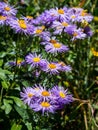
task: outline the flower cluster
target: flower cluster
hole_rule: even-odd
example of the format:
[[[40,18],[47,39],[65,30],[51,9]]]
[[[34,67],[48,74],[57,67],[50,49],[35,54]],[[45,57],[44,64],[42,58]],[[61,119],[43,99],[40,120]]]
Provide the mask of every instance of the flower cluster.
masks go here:
[[[75,8],[77,7],[69,8],[65,7],[58,9],[60,8],[53,8],[49,10],[45,10],[42,14],[35,18],[31,16],[22,16],[19,18],[16,17],[17,12],[16,8],[4,2],[0,2],[0,26],[8,26],[18,34],[20,34],[28,36],[33,39],[33,38],[37,38],[40,42],[40,46],[45,48],[44,49],[46,54],[46,58],[43,58],[40,50],[35,52],[29,52],[26,56],[24,61],[20,58],[16,56],[16,57],[15,61],[13,61],[9,62],[10,65],[15,67],[19,67],[19,68],[24,65],[26,66],[30,65],[32,69],[31,70],[36,73],[37,77],[41,71],[42,71],[51,75],[47,75],[47,76],[59,74],[61,72],[67,72],[71,71],[71,67],[70,65],[66,65],[62,60],[63,59],[58,60],[58,52],[59,54],[64,53],[62,54],[67,53],[70,49],[67,42],[68,40],[71,42],[76,43],[72,41],[74,41],[84,39],[93,35],[92,31],[89,25],[93,18],[93,16],[85,10],[81,8]],[[32,87],[23,88],[23,92],[20,93],[21,97],[22,100],[27,104],[35,111],[42,111],[43,115],[46,112],[54,113],[55,111],[64,107],[64,105],[68,104],[73,101],[73,98],[71,94],[68,94],[68,91],[63,88],[64,87],[55,86],[51,89],[47,90],[46,88],[39,85],[36,85]],[[51,56],[55,56],[55,61],[53,61],[53,57]],[[65,38],[65,41],[61,39]],[[95,53],[94,49],[93,52]]]
[[[36,53],[32,54],[31,53],[27,55],[25,60],[27,64],[30,64],[32,68],[36,67],[34,68],[41,68],[39,69],[47,73],[53,74],[57,74],[61,71],[62,72],[66,72],[71,71],[71,69],[70,65],[67,65],[62,62],[49,62],[45,59],[43,59],[41,55],[37,55]]]
[[[42,85],[36,85],[32,87],[23,88],[23,90],[20,94],[21,98],[24,102],[26,104],[35,111],[37,112],[40,111],[43,113],[41,114],[48,113],[53,113],[57,110],[61,109],[65,106],[64,105],[71,103],[73,100],[73,99],[72,95],[68,93],[68,90],[64,90],[64,88],[59,86],[55,86],[51,89],[47,90],[46,88],[41,86]]]

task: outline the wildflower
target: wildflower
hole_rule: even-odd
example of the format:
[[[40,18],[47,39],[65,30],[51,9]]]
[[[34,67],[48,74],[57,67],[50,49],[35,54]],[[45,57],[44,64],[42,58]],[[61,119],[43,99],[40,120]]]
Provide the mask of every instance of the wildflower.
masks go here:
[[[86,35],[83,31],[83,30],[79,28],[80,29],[75,29],[72,33],[72,38],[73,36],[72,41],[78,39],[83,39],[87,36]]]
[[[70,65],[67,65],[63,62],[59,62],[60,66],[61,66],[60,71],[64,72],[68,72],[71,71],[72,67],[71,69]]]
[[[65,52],[69,50],[68,46],[62,44],[58,42],[53,42],[55,43],[52,42],[51,44],[48,44],[45,46],[45,50],[49,53],[55,53],[59,52],[60,53]],[[51,41],[50,40],[50,42],[51,42]]]
[[[48,101],[52,99],[52,98],[50,90],[46,90],[46,88],[39,85],[38,86],[36,85],[34,85],[38,87],[36,87],[38,91],[38,95],[37,95],[39,99],[39,100],[44,101]]]
[[[52,103],[54,102],[48,101],[41,101],[39,102],[35,102],[34,104],[30,104],[32,105],[30,106],[33,110],[37,112],[40,111],[41,111],[44,116],[44,113],[48,114],[49,113],[55,113],[55,111],[57,108],[58,107],[54,104]]]
[[[15,6],[10,6],[10,5],[4,2],[0,2],[0,6],[1,4],[0,9],[0,13],[4,15],[8,15],[7,16],[11,15],[15,16],[17,12],[17,10],[13,7]]]
[[[30,104],[32,103],[34,94],[35,92],[33,88],[29,87],[25,88],[23,88],[23,92],[20,92],[21,100],[23,100],[25,104],[31,105]]]
[[[54,21],[51,27],[54,28],[54,32],[52,33],[57,34],[61,34],[65,29],[66,31],[66,28],[70,26],[68,21],[65,21],[65,20],[61,22],[59,21]]]
[[[4,25],[7,24],[7,16],[3,15],[0,15],[0,25]]]
[[[46,66],[46,60],[41,58],[43,57],[40,55],[35,54],[37,53],[31,54],[30,52],[30,54],[26,56],[26,62],[32,66],[33,67],[42,67]]]
[[[58,9],[58,8],[54,9],[50,9],[49,11],[50,15],[57,18],[57,20],[58,20],[68,17],[67,15],[66,17],[66,10],[68,9],[62,8]]]
[[[56,99],[58,103],[61,104],[68,104],[72,102],[73,100],[73,98],[71,94],[68,94],[68,90],[66,89],[65,91],[63,87],[55,86],[54,86],[51,91],[54,97],[55,97],[55,101]]]
[[[98,51],[94,51],[96,50],[93,48],[91,48],[92,54],[97,57],[98,57]]]
[[[18,18],[14,19],[11,19],[9,23],[11,28],[15,30],[16,33],[22,33],[23,35],[23,32],[26,36],[27,34],[32,35],[34,32],[34,26],[28,23],[28,21],[20,18],[21,19],[16,19]]]
[[[20,67],[24,65],[25,65],[25,61],[21,60],[23,59],[18,59],[17,61],[13,61],[9,62],[9,65],[13,66],[17,66]]]
[[[46,67],[42,68],[41,69],[47,73],[54,74],[54,75],[59,73],[60,67],[61,66],[57,63],[55,62],[51,62],[49,63],[48,61]]]
[[[45,38],[43,39],[48,39],[46,38],[50,36],[50,32],[46,31],[45,30],[45,26],[37,26],[39,27],[35,27],[34,32],[34,36],[38,36],[42,39]]]

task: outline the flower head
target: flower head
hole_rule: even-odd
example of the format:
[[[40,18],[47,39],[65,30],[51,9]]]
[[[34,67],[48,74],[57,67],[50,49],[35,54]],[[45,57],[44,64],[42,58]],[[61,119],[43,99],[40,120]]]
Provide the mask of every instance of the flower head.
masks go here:
[[[56,52],[60,53],[65,52],[69,50],[68,46],[64,45],[61,43],[55,41],[55,42],[50,41],[51,43],[52,44],[47,44],[45,47],[46,52],[51,53],[58,53]]]
[[[0,2],[0,6],[1,4],[0,9],[0,13],[4,15],[9,15],[7,16],[12,15],[14,15],[15,16],[17,12],[17,10],[13,7],[15,6],[10,6],[10,5],[4,2]]]
[[[71,94],[68,94],[68,90],[64,90],[64,88],[63,87],[55,86],[54,86],[51,91],[55,98],[55,101],[56,99],[58,103],[63,104],[68,104],[72,102],[73,100],[73,98]]]
[[[54,74],[54,75],[59,73],[60,67],[61,66],[57,63],[55,62],[51,62],[49,63],[48,61],[46,67],[45,67],[41,69],[47,73]]]
[[[12,18],[9,23],[11,28],[15,30],[16,33],[21,33],[27,35],[27,34],[32,35],[34,32],[34,26],[29,23],[27,22],[29,21],[19,18],[21,19],[16,19],[18,18],[14,19]]]
[[[20,92],[21,99],[25,102],[23,103],[30,105],[32,103],[33,97],[35,92],[33,88],[29,87],[25,88],[23,88],[23,92]]]
[[[35,54],[37,53],[31,54],[30,52],[30,54],[26,56],[26,62],[32,66],[33,67],[42,67],[46,66],[46,60],[41,58],[43,57],[40,55]]]

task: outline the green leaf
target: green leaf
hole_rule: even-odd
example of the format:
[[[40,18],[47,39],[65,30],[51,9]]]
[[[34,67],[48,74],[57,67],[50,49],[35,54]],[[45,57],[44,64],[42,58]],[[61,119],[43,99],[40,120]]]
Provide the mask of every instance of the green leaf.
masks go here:
[[[22,125],[17,125],[19,124],[14,123],[11,128],[11,130],[21,130],[22,129]]]
[[[29,116],[26,110],[27,109],[24,109],[16,105],[14,105],[15,110],[17,111],[19,115],[23,118],[24,121],[30,118],[29,117]]]
[[[26,125],[28,130],[32,130],[32,124],[28,122],[24,125]]]
[[[2,107],[3,110],[5,110],[5,114],[9,114],[11,112],[12,108],[12,106],[8,103],[12,103],[12,101],[10,100],[4,99],[3,101],[4,105]]]
[[[1,83],[3,88],[6,89],[10,88],[9,87],[6,81],[2,81]]]
[[[16,104],[18,106],[22,108],[26,109],[26,105],[22,102],[20,98],[12,96],[9,97],[12,98]]]

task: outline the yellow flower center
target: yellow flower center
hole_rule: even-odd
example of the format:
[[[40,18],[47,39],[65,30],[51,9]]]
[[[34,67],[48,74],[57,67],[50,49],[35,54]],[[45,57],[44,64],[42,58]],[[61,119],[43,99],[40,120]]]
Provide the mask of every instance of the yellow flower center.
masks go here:
[[[19,26],[24,29],[28,28],[27,27],[27,26],[24,20],[18,20]]]
[[[83,10],[80,15],[82,16],[86,16],[87,14],[87,10]]]
[[[40,58],[39,57],[35,57],[34,59],[33,57],[33,62],[40,62]]]
[[[43,91],[42,94],[44,96],[49,96],[51,94],[47,91]]]
[[[4,8],[4,10],[9,11],[11,10],[10,7],[8,7],[8,6]]]
[[[56,67],[56,65],[52,63],[50,64],[49,65],[50,70],[51,69],[55,69]]]
[[[51,43],[54,44],[56,43],[56,40],[50,40]]]
[[[17,64],[20,64],[21,62],[21,60],[17,60]]]
[[[68,23],[64,22],[62,22],[62,25],[65,27],[69,26],[68,25]]]
[[[43,30],[41,29],[37,29],[36,32],[36,34],[38,34],[42,33]]]
[[[28,97],[31,98],[32,98],[33,94],[32,93],[28,93]]]
[[[0,16],[0,20],[6,20],[8,18],[5,16]]]
[[[74,31],[73,36],[77,36],[78,34],[79,33],[75,32]]]
[[[63,9],[59,9],[58,12],[60,14],[64,14],[64,10]]]
[[[66,96],[61,90],[59,94],[61,98],[65,98]]]
[[[30,19],[34,19],[33,18],[32,16],[26,16],[26,18]]]
[[[61,46],[61,44],[57,43],[56,43],[52,45],[56,48],[60,48]]]
[[[41,105],[43,107],[47,107],[45,108],[50,107],[50,103],[46,102],[42,102]]]
[[[77,17],[74,15],[71,16],[72,20],[73,19]]]

